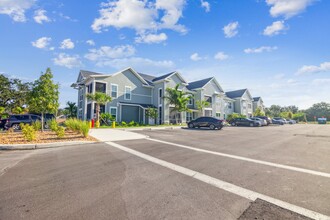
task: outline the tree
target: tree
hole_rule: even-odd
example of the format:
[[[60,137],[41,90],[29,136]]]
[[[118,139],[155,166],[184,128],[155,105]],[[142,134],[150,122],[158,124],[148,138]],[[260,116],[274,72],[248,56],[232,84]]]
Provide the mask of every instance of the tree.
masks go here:
[[[158,112],[156,108],[147,107],[149,108],[146,110],[146,115],[151,118],[153,118],[155,123],[155,125],[158,117]]]
[[[320,102],[322,103],[317,103],[315,104],[304,112],[306,112],[307,119],[310,121],[314,120],[314,116],[316,116],[316,118],[326,117],[326,118],[330,119],[330,104],[325,102]]]
[[[11,79],[1,74],[0,75],[0,107],[4,107],[6,112],[12,112],[12,110],[18,107],[22,108],[23,106],[27,104],[27,96],[31,89],[31,83],[23,83],[21,80],[17,79]]]
[[[255,116],[265,116],[265,112],[259,107],[258,107],[253,114]]]
[[[100,123],[99,118],[100,120],[100,105],[104,105],[108,102],[111,102],[112,100],[112,98],[108,95],[104,93],[99,92],[95,92],[95,94],[87,94],[87,99],[88,99],[96,103],[96,122],[98,126]]]
[[[210,103],[205,100],[197,100],[196,103],[197,108],[201,113],[203,117],[204,115],[204,108],[205,108],[210,106]]]
[[[171,110],[171,112],[176,112],[180,113],[185,111],[190,112],[192,111],[187,107],[187,105],[191,97],[191,94],[183,91],[179,89],[180,84],[178,84],[173,88],[167,88],[166,90],[167,94],[164,97],[164,99],[167,99],[170,105],[173,105],[173,107]],[[177,117],[175,117],[176,125],[177,123]]]
[[[278,105],[271,105],[271,107],[267,108],[266,109],[266,115],[272,117],[279,117],[281,112],[282,107]]]
[[[244,115],[236,113],[231,113],[233,114],[229,114],[227,117],[226,121],[231,122],[233,119],[238,118],[246,118],[246,115]]]
[[[289,106],[283,107],[281,109],[281,112],[292,112],[294,114],[298,112],[299,110],[299,108],[297,106],[293,105]]]
[[[58,88],[59,90],[59,85],[54,83],[53,80],[53,75],[50,69],[51,68],[47,68],[45,73],[41,74],[40,78],[33,83],[32,89],[29,95],[29,103],[28,101],[30,111],[33,112],[37,113],[41,113],[42,127],[42,132],[44,128],[44,114],[47,113],[53,113],[55,114],[59,106],[59,93]]]
[[[66,106],[65,109],[68,113],[68,117],[72,118],[76,118],[77,116],[77,107],[75,102],[71,102],[69,101],[65,104],[67,104],[67,108]]]

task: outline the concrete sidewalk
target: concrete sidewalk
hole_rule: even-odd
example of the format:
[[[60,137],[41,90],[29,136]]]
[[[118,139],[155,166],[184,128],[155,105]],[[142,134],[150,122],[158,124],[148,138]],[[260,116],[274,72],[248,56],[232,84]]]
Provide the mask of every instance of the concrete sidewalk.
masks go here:
[[[148,138],[148,136],[128,131],[121,130],[115,129],[93,129],[90,131],[90,135],[95,138],[99,140],[104,142],[109,141],[116,141],[131,140]]]

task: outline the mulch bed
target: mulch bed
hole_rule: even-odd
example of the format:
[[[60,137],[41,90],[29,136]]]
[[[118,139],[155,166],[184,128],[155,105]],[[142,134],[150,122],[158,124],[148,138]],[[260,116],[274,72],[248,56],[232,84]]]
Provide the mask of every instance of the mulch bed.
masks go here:
[[[35,141],[30,142],[26,140],[21,132],[16,132],[8,133],[6,132],[0,133],[0,145],[3,144],[25,144],[46,143],[63,142],[82,141],[98,141],[98,140],[90,136],[86,138],[82,135],[75,132],[70,131],[66,131],[65,133],[65,137],[63,138],[58,138],[56,134],[54,132],[50,131],[46,131],[42,132],[37,132],[37,137]]]

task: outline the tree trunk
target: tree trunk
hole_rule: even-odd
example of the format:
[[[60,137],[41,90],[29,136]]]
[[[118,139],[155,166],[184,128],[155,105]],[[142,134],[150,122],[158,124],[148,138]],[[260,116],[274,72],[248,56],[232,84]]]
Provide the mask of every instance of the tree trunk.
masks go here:
[[[41,131],[44,132],[44,114],[42,111],[41,116]]]
[[[97,102],[96,107],[96,120],[99,121],[100,107],[100,106]]]

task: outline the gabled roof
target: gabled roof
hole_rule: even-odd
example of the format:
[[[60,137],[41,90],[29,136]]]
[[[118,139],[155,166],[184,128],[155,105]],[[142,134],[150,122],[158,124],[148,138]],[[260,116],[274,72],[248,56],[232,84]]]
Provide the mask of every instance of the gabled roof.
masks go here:
[[[253,97],[253,101],[259,101],[261,98],[262,97]]]
[[[150,85],[153,85],[153,80],[157,77],[149,75],[141,73],[137,73]]]
[[[202,88],[209,82],[214,78],[212,77],[209,78],[200,80],[192,82],[191,81],[187,87],[188,90],[192,90],[200,88]]]
[[[155,78],[152,80],[153,82],[165,79],[175,73],[176,72],[173,72],[166,74]]]
[[[242,97],[247,90],[248,89],[240,89],[242,90],[238,90],[226,92],[226,96],[233,99],[235,98]]]
[[[86,78],[92,75],[103,75],[105,74],[93,72],[92,71],[80,70],[80,72],[84,78]]]

